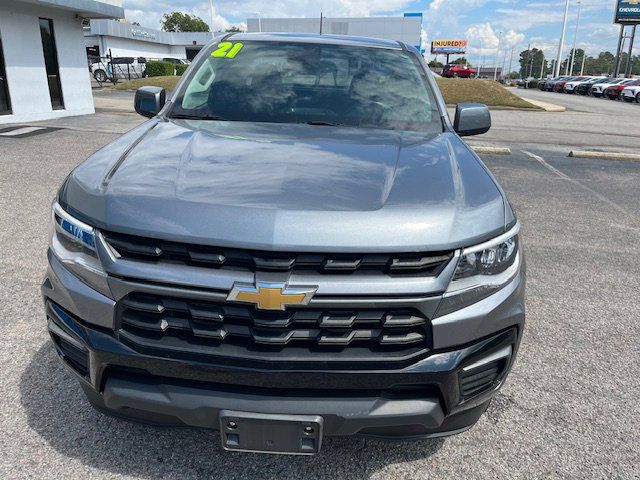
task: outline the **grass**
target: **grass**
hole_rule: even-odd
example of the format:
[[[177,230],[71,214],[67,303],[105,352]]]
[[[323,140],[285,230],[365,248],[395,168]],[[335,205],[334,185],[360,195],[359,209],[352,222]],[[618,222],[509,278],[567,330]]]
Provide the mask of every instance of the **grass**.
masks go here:
[[[438,78],[437,82],[447,104],[451,105],[466,102],[474,102],[483,103],[490,107],[522,108],[535,110],[540,108],[510,92],[498,82],[488,80],[468,79],[459,79]]]
[[[437,78],[438,84],[447,104],[455,104],[465,102],[476,102],[483,103],[491,107],[523,108],[535,110],[539,108],[508,91],[505,87],[494,81],[471,79],[455,79]],[[143,86],[158,86],[164,88],[169,92],[175,89],[177,83],[181,78],[177,76],[162,76],[137,79],[118,83],[113,88],[120,90],[134,90]]]
[[[128,81],[123,81],[116,84],[113,88],[117,90],[136,90],[141,87],[146,86],[156,86],[164,88],[169,92],[174,90],[178,82],[182,78],[179,76],[162,76],[158,77],[153,77],[141,78]]]

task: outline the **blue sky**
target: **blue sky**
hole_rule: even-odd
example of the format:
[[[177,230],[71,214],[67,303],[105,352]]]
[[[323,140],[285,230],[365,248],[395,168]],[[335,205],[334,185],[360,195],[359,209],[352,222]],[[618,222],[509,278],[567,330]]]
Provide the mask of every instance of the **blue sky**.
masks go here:
[[[503,48],[509,54],[512,46],[518,52],[529,45],[544,49],[548,57],[555,57],[562,27],[564,0],[426,0],[422,1],[392,0],[214,0],[215,14],[214,26],[216,30],[245,23],[247,18],[255,18],[259,12],[263,17],[319,16],[321,9],[327,17],[401,15],[405,12],[424,12],[423,40],[425,44],[434,39],[467,38],[470,42],[469,55],[471,62],[479,62],[483,54],[488,58],[495,55],[499,32],[503,32]],[[612,23],[615,0],[582,0],[578,46],[593,55],[603,50],[615,51],[619,27]],[[198,15],[211,24],[209,0],[124,0],[127,19],[157,29],[163,12],[179,10]],[[572,47],[577,14],[577,0],[570,0],[570,17],[565,46],[565,53]]]

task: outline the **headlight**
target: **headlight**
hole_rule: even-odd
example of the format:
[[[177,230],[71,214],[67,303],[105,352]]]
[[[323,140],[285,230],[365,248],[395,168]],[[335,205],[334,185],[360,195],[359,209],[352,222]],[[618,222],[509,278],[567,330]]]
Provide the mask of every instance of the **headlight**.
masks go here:
[[[520,267],[521,257],[519,246],[519,234],[520,225],[518,224],[508,232],[488,242],[472,247],[464,249],[461,253],[456,270],[436,315],[442,316],[475,303],[491,295],[509,283],[516,275]]]
[[[52,217],[53,224],[50,247],[55,256],[72,272],[90,286],[105,295],[111,296],[106,274],[103,268],[96,248],[97,238],[97,233],[94,228],[73,217],[61,208],[59,204],[54,203]]]

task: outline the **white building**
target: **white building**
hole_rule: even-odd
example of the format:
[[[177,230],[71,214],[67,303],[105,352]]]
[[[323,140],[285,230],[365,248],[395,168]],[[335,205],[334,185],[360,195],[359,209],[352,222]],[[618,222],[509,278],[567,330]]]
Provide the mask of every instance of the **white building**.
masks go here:
[[[0,124],[15,123],[93,113],[94,109],[86,53],[84,45],[82,23],[83,18],[120,18],[124,16],[121,0],[0,0]]]
[[[355,18],[322,18],[322,33],[329,34],[347,35],[369,37],[400,41],[413,46],[420,50],[422,26],[422,13],[405,13],[403,17],[377,17]],[[318,16],[317,18],[251,18],[247,20],[248,32],[297,33],[320,33],[321,21]]]
[[[89,29],[85,29],[85,44],[89,52],[94,56],[106,57],[110,54],[114,57],[141,57],[153,59],[174,58],[192,60],[202,47],[212,40],[212,33],[206,32],[167,32],[111,20],[91,20]]]

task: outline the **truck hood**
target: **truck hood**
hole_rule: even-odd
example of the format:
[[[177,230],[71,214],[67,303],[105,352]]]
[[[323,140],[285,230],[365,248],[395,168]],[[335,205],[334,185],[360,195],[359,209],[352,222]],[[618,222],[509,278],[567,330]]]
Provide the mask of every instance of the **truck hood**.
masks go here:
[[[93,155],[73,171],[58,195],[61,205],[82,220],[101,229],[130,234],[200,244],[274,250],[363,252],[447,250],[480,242],[504,231],[513,216],[500,188],[474,153],[454,134],[447,132],[429,135],[358,128],[259,123],[164,120],[153,120],[135,129]]]

